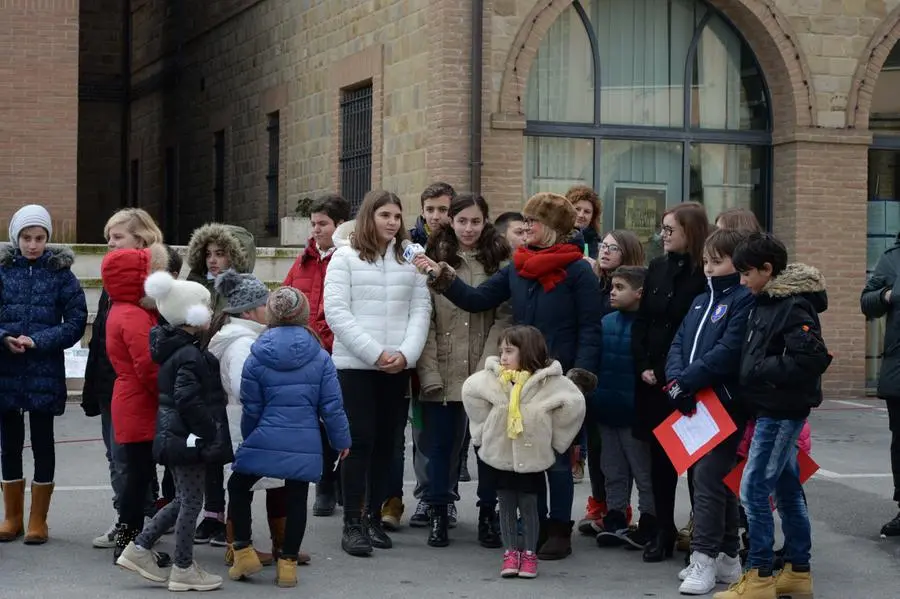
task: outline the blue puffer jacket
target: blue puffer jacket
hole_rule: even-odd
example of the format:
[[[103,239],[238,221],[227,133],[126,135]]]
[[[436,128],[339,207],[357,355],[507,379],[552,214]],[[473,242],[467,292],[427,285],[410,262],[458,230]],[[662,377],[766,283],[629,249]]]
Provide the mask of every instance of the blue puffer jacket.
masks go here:
[[[708,278],[708,291],[696,298],[678,330],[669,350],[666,366],[667,382],[676,380],[686,392],[693,393],[711,387],[731,412],[738,407],[733,393],[737,389],[743,343],[750,314],[755,303],[755,299],[749,290],[740,284],[740,274]]]
[[[76,344],[84,334],[87,318],[87,310],[85,296],[78,280],[71,271],[75,256],[70,249],[63,247],[48,248],[40,258],[32,262],[26,259],[19,250],[8,245],[0,248],[0,337],[26,335],[34,341],[35,347],[22,354],[13,354],[0,344],[0,412],[15,410],[37,411],[57,415],[63,414],[66,401],[66,384],[64,350]]]
[[[244,366],[241,387],[242,416],[241,425],[243,440],[235,455],[233,470],[242,473],[282,479],[317,482],[323,473],[323,462],[319,420],[323,421],[331,446],[337,450],[350,448],[351,439],[336,370],[330,357],[313,336],[303,327],[277,327],[264,332],[254,343]]]
[[[637,378],[631,347],[631,330],[636,314],[616,311],[605,316],[602,321],[603,333],[602,355],[598,372],[598,386],[589,405],[589,417],[593,422],[617,428],[631,427],[634,423],[635,407],[635,389]]]

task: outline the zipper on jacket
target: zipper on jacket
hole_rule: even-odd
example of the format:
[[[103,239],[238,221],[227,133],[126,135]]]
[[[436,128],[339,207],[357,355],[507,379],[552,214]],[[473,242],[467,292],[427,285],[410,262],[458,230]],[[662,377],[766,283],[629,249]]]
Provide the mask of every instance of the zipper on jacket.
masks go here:
[[[689,358],[689,364],[693,362],[699,338],[703,330],[715,300],[714,291],[711,278],[707,277],[710,294],[710,301],[704,313],[700,324],[695,334],[692,347]]]

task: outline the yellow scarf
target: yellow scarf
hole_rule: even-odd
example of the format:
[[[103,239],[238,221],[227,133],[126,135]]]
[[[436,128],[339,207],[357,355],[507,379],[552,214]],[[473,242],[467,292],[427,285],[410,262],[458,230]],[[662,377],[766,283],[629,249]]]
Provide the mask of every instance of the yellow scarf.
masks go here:
[[[530,377],[532,373],[525,371],[517,371],[502,369],[499,376],[501,382],[512,385],[508,415],[507,426],[507,434],[510,439],[516,439],[524,430],[522,417],[520,409],[521,391],[527,381]]]

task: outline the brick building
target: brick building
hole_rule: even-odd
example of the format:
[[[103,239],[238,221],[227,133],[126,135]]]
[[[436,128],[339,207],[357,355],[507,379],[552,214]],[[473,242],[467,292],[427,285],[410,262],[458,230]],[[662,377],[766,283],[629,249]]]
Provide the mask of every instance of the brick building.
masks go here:
[[[79,11],[63,0],[23,0],[0,4],[0,40],[9,35],[22,54],[10,63],[15,96],[0,86],[0,131],[23,122],[44,123],[42,100],[60,106],[54,139],[0,139],[0,161],[18,166],[0,170],[0,213],[30,192],[71,221],[77,208],[79,240],[98,241],[99,225],[113,207],[126,203],[143,206],[159,217],[169,238],[183,242],[195,226],[214,218],[246,225],[265,243],[277,244],[280,218],[292,212],[299,199],[333,188],[356,200],[371,186],[397,191],[412,217],[420,189],[436,178],[483,192],[495,213],[519,207],[534,190],[563,190],[576,181],[593,185],[604,199],[604,229],[627,225],[649,238],[664,207],[690,198],[705,202],[712,216],[732,205],[752,208],[787,244],[796,258],[819,266],[827,276],[831,303],[825,319],[828,340],[837,355],[830,377],[833,392],[860,393],[877,368],[878,323],[867,329],[857,305],[866,269],[900,228],[898,158],[900,121],[900,52],[891,53],[900,34],[900,0],[291,0],[206,0],[81,0]],[[28,61],[35,34],[14,24],[19,6],[44,7],[35,18],[58,24],[45,29],[67,43],[65,61]],[[77,195],[74,187],[73,48],[69,42],[80,11],[81,45]],[[63,157],[39,186],[33,176],[55,152]]]

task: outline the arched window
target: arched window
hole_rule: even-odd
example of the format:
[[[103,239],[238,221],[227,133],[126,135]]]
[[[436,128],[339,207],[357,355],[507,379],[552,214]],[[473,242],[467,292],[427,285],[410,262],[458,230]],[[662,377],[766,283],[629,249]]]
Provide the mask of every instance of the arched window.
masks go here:
[[[604,201],[603,228],[629,228],[646,240],[654,233],[664,208],[689,199],[704,202],[712,219],[727,208],[742,207],[753,210],[764,225],[769,223],[771,144],[770,97],[755,57],[732,25],[702,0],[576,0],[553,24],[542,41],[530,71],[525,97],[526,125],[525,191],[528,195],[541,191],[565,192],[572,184],[585,183],[597,189]]]

